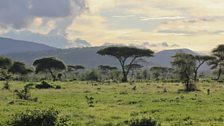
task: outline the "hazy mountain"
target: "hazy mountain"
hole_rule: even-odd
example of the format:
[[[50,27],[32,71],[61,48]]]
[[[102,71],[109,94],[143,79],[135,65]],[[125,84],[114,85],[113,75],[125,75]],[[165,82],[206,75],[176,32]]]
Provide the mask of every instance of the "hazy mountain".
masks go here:
[[[104,65],[119,66],[119,65],[118,61],[114,58],[107,56],[101,56],[95,53],[100,49],[104,47],[87,47],[85,48],[80,48],[62,49],[58,49],[45,51],[24,53],[18,53],[8,54],[5,56],[12,58],[12,59],[22,61],[27,63],[30,64],[36,59],[42,57],[54,56],[59,58],[63,60],[65,63],[70,64],[80,64],[90,68],[95,68],[100,65]],[[174,50],[165,50],[154,54],[154,57],[150,58],[145,58],[146,62],[142,63],[146,66],[159,66],[170,67],[171,57],[177,53],[177,52],[183,52],[193,54],[198,54],[188,49],[176,49]]]
[[[34,51],[34,52],[37,51],[43,51],[55,49],[55,48],[45,45],[32,42],[24,41],[17,40],[5,38],[1,38],[0,36],[0,54],[17,53],[23,52]]]

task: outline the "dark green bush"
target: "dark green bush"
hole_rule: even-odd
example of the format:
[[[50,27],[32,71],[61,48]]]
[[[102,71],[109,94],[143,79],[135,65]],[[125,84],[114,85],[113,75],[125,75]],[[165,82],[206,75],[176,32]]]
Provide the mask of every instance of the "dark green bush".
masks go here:
[[[6,123],[10,126],[72,126],[72,123],[68,117],[63,117],[59,116],[59,112],[57,110],[51,109],[42,110],[36,109],[38,110],[27,110],[24,112],[13,115],[12,118]]]
[[[41,84],[37,84],[35,87],[38,89],[47,89],[54,88],[54,86],[50,84],[45,81],[41,81],[43,82]]]
[[[129,126],[160,126],[160,123],[159,123],[155,120],[151,118],[143,118],[141,119],[133,119],[129,122]]]

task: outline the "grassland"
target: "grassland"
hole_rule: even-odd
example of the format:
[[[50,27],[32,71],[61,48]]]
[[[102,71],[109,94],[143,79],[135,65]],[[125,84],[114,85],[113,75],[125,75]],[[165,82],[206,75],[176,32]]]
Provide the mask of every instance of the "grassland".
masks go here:
[[[173,83],[160,83],[146,82],[131,84],[127,83],[119,84],[114,83],[106,84],[86,82],[78,82],[54,82],[58,85],[60,85],[64,88],[59,90],[53,89],[46,89],[42,90],[36,89],[31,90],[32,97],[38,97],[38,102],[16,100],[16,96],[13,94],[13,90],[22,88],[27,83],[21,82],[11,82],[11,91],[0,91],[0,123],[3,123],[10,118],[12,114],[23,111],[27,109],[43,108],[54,108],[60,111],[62,114],[70,116],[76,125],[85,126],[102,126],[119,125],[123,126],[127,120],[134,118],[152,117],[161,122],[162,126],[182,125],[209,126],[224,126],[224,85],[219,83],[211,82],[198,83],[198,87],[200,91],[188,93],[178,92],[178,90],[183,88],[183,84]],[[94,98],[93,103],[94,107],[89,107],[86,96]],[[211,95],[207,95],[207,91],[208,87],[211,91]],[[3,82],[0,82],[0,87],[3,87]],[[136,90],[132,90],[134,86],[136,86]],[[8,104],[13,101],[14,99],[14,104]],[[166,87],[167,92],[163,92]]]

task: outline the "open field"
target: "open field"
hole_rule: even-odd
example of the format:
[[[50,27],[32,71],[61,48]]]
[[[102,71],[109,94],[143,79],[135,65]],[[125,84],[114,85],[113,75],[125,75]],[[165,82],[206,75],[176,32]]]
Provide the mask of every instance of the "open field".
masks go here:
[[[133,118],[152,117],[161,122],[162,126],[179,125],[214,126],[224,126],[224,85],[213,82],[207,83],[202,83],[198,84],[198,88],[202,91],[192,92],[190,93],[178,92],[178,90],[183,88],[182,84],[145,82],[132,84],[128,83],[120,84],[110,83],[112,84],[104,84],[78,81],[76,82],[54,82],[58,85],[60,85],[64,88],[59,90],[53,89],[46,89],[42,90],[36,89],[31,90],[32,97],[38,97],[38,102],[16,100],[16,97],[13,93],[13,90],[22,88],[27,83],[21,82],[10,82],[12,92],[0,90],[0,123],[4,123],[12,114],[23,111],[27,109],[44,108],[55,108],[63,114],[70,116],[76,125],[84,126],[86,125],[95,126],[125,125],[125,121],[129,120]],[[93,97],[93,107],[89,107],[86,96]],[[207,90],[209,87],[211,91],[211,95],[207,95]],[[0,82],[0,87],[3,87],[3,82]],[[14,100],[16,101],[12,104],[8,104]],[[165,87],[168,92],[163,92]],[[134,86],[136,86],[136,90],[132,90]]]

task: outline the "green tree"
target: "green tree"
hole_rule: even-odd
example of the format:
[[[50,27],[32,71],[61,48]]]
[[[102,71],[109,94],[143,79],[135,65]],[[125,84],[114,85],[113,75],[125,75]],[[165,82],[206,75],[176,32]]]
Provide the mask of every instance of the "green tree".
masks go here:
[[[14,61],[16,62],[13,62],[12,66],[9,68],[9,72],[13,74],[20,74],[24,75],[29,73],[33,71],[32,70],[25,67],[27,66],[23,63],[18,61]]]
[[[211,69],[216,69],[218,70],[218,74],[216,80],[219,80],[223,72],[224,66],[224,45],[218,45],[218,47],[214,49],[213,48],[212,54],[213,58],[211,60],[210,58],[209,64],[211,67]]]
[[[196,62],[196,64],[194,70],[194,81],[197,81],[199,68],[205,63],[208,62],[208,61],[214,59],[210,56],[206,56],[196,55],[195,57],[194,55]]]
[[[43,72],[49,72],[51,75],[53,79],[54,82],[55,80],[56,82],[57,78],[55,74],[56,71],[60,71],[60,72],[64,70],[66,70],[66,66],[63,61],[60,60],[54,57],[46,57],[48,58],[44,58],[38,59],[33,62],[33,66],[35,66],[35,69],[36,73]]]
[[[172,58],[173,58],[171,63],[174,68],[179,75],[180,76],[180,80],[185,84],[186,91],[189,91],[194,90],[192,86],[193,86],[192,82],[191,81],[194,75],[194,69],[196,65],[195,58],[193,55],[184,53],[179,53],[175,54]]]
[[[11,76],[8,71],[12,65],[12,60],[8,58],[4,57],[0,57],[0,70],[2,78],[6,81],[4,85],[3,89],[5,89],[9,90],[10,88],[9,83],[9,79],[10,81]]]
[[[155,77],[156,80],[163,79],[167,79],[169,75],[170,76],[171,76],[173,72],[173,69],[172,68],[164,67],[159,67],[155,66],[155,67],[150,68],[150,72],[152,73],[154,79]]]
[[[131,67],[130,66],[135,63],[142,57],[152,57],[154,52],[149,49],[141,49],[133,47],[108,47],[103,49],[102,49],[97,52],[100,56],[101,55],[105,56],[106,55],[114,57],[118,60],[121,66],[123,75],[122,82],[126,82],[128,81],[127,77],[131,69]],[[128,68],[124,67],[126,66],[129,65],[129,66]]]

